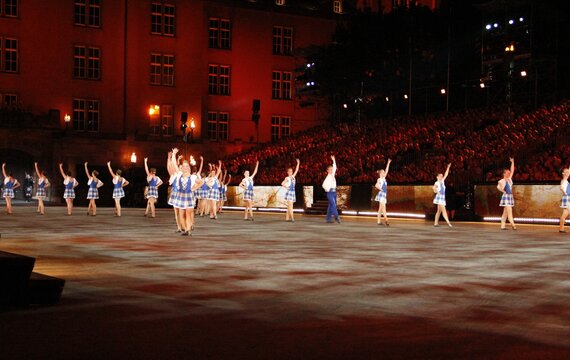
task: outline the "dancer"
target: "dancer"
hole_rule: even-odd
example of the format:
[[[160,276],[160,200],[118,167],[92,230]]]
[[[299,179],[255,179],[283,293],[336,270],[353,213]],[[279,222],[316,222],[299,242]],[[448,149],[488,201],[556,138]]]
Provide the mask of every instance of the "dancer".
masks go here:
[[[175,201],[178,195],[178,184],[177,180],[181,172],[177,162],[177,157],[178,149],[174,148],[168,155],[167,164],[167,169],[170,177],[169,180],[169,185],[171,186],[171,190],[168,202],[169,205],[173,206],[173,209],[176,222],[177,228],[176,232],[181,233],[182,231],[181,225],[180,223],[179,212]]]
[[[203,183],[201,175],[200,175],[202,171],[203,167],[204,160],[202,156],[200,156],[200,165],[198,169],[194,166],[191,167],[192,171],[191,178],[192,183],[194,184],[199,182],[201,184]],[[199,205],[198,194],[200,194],[200,188],[199,188],[194,191],[193,190],[194,208],[195,209],[200,206]],[[192,227],[192,229],[195,223],[195,211],[193,211],[192,211],[190,215]]]
[[[220,199],[220,190],[221,184],[219,180],[219,177],[222,170],[222,163],[220,159],[217,167],[214,166],[211,170],[209,175],[205,181],[209,189],[206,198],[208,202],[209,207],[210,219],[217,219],[218,202]]]
[[[191,170],[189,162],[185,160],[182,162],[181,173],[177,175],[175,180],[177,183],[177,195],[173,202],[173,206],[178,209],[178,213],[180,217],[179,221],[181,228],[181,236],[188,236],[192,234],[191,232],[194,228],[192,221],[192,214],[194,211],[194,206],[193,191],[201,185],[201,179],[196,183],[192,183]]]
[[[224,170],[224,175],[222,179],[220,192],[221,194],[221,198],[219,202],[219,207],[217,212],[222,213],[224,204],[227,200],[227,189],[229,184],[230,184],[232,176],[229,174],[227,174],[227,170]],[[229,180],[225,181],[226,177],[226,175],[228,179]]]
[[[198,202],[198,210],[200,217],[203,217],[205,213],[209,212],[208,202],[207,197],[209,188],[206,182],[207,181],[203,181],[201,187],[197,190]],[[206,173],[201,173],[201,179],[205,179],[207,178]],[[212,168],[212,164],[209,164],[209,169],[211,172]]]
[[[391,159],[388,159],[385,169],[378,170],[379,177],[377,180],[375,187],[379,190],[375,198],[375,201],[379,202],[379,206],[377,218],[377,224],[382,226],[381,217],[383,214],[387,228],[389,225],[386,208],[387,200],[387,183],[386,178],[388,174],[391,161]]]
[[[88,179],[88,183],[89,188],[87,196],[89,203],[87,211],[87,215],[96,216],[96,200],[99,199],[99,194],[98,189],[103,186],[103,182],[98,179],[99,172],[95,170],[90,174],[88,168],[88,162],[84,163],[86,175]]]
[[[11,202],[14,197],[14,190],[20,187],[20,183],[12,175],[12,173],[6,173],[5,167],[6,163],[2,163],[2,171],[4,178],[4,185],[3,196],[6,202],[6,210],[8,215],[13,215],[12,204]]]
[[[285,198],[287,205],[286,218],[286,222],[295,222],[294,217],[293,205],[296,201],[295,184],[296,186],[296,176],[299,170],[300,160],[296,158],[296,167],[294,172],[292,168],[288,168],[287,171],[288,176],[284,180],[281,185],[283,187],[286,189],[286,193]]]
[[[127,180],[121,176],[122,174],[122,170],[118,169],[114,173],[111,165],[111,161],[107,162],[108,169],[110,173],[113,178],[114,189],[113,190],[113,198],[115,201],[115,217],[121,217],[121,206],[120,202],[123,197],[125,197],[125,193],[123,188],[129,184]]]
[[[340,224],[341,220],[338,214],[337,204],[336,183],[336,178],[335,178],[337,167],[334,154],[331,157],[332,161],[332,165],[327,167],[327,175],[325,179],[322,184],[322,186],[327,195],[328,203],[327,213],[326,218],[327,223],[333,223],[332,216],[334,216],[336,222]]]
[[[73,178],[69,172],[66,173],[63,169],[63,163],[60,163],[59,166],[60,172],[64,180],[63,182],[65,189],[63,198],[65,199],[67,207],[67,215],[70,216],[72,215],[73,207],[73,203],[75,196],[75,188],[79,185],[75,178]]]
[[[560,186],[563,195],[560,206],[563,210],[562,214],[560,218],[560,224],[559,233],[566,233],[565,226],[565,221],[569,214],[570,204],[570,182],[567,180],[570,176],[570,168],[564,168],[562,172],[562,180]]]
[[[448,176],[450,171],[451,163],[447,165],[447,168],[444,174],[439,173],[437,176],[437,181],[434,183],[433,188],[434,193],[436,193],[433,203],[437,205],[437,211],[435,217],[434,223],[434,227],[439,227],[439,222],[440,216],[442,214],[449,227],[453,227],[449,220],[445,206],[446,206],[445,193],[445,180]]]
[[[241,182],[239,186],[244,190],[243,198],[246,204],[244,215],[244,219],[245,221],[249,220],[254,221],[253,216],[252,208],[252,204],[254,197],[254,178],[257,173],[259,165],[259,161],[256,161],[256,165],[253,173],[250,177],[250,173],[248,169],[244,173],[244,177]],[[248,220],[248,213],[251,216]]]
[[[156,168],[151,168],[149,171],[148,164],[148,158],[144,158],[145,171],[147,175],[148,191],[146,196],[148,205],[150,208],[151,217],[155,219],[155,204],[158,198],[158,187],[163,184],[162,180],[156,175]]]
[[[45,209],[44,200],[46,196],[46,188],[50,186],[50,184],[46,176],[45,170],[40,172],[37,161],[34,164],[35,169],[38,179],[36,197],[38,200],[38,205],[37,212],[41,215],[45,215]]]
[[[512,190],[513,184],[512,178],[514,174],[515,168],[514,158],[510,158],[510,169],[504,169],[503,174],[503,178],[499,181],[497,186],[498,190],[503,193],[501,199],[500,203],[500,207],[503,207],[503,213],[501,219],[501,230],[506,230],[506,221],[508,217],[508,219],[512,229],[515,230],[517,229],[514,221],[512,208],[515,206]]]

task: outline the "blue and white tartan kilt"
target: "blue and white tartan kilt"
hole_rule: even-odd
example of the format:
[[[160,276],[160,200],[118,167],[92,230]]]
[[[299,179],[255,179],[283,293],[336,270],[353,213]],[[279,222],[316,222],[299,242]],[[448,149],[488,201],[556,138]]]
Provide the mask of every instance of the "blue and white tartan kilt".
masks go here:
[[[74,189],[65,189],[65,191],[63,197],[65,199],[74,199],[75,197],[75,193]]]
[[[153,198],[157,199],[158,197],[158,190],[156,186],[149,186],[147,194],[147,199],[149,198]]]
[[[125,197],[125,193],[123,188],[122,187],[120,188],[114,188],[113,193],[113,198],[115,199],[120,198],[118,199]]]
[[[296,202],[296,194],[294,190],[287,190],[285,197],[286,202],[287,201]]]
[[[570,195],[564,195],[562,198],[560,207],[566,209],[570,209]]]
[[[446,205],[445,195],[443,194],[437,193],[433,201],[433,204],[440,205]]]
[[[192,192],[186,193],[182,192],[178,192],[173,200],[173,202],[172,206],[179,209],[193,209],[194,207],[194,199],[193,194]]]
[[[208,195],[209,189],[203,189],[201,188],[197,191],[199,191],[200,197],[202,199],[207,199]]]
[[[46,190],[41,188],[38,188],[36,194],[36,198],[42,198],[42,199],[46,197]]]
[[[87,196],[87,199],[99,199],[99,194],[98,189],[94,188],[89,188]]]
[[[221,198],[219,189],[211,188],[207,193],[207,194],[206,198],[209,200],[219,201]]]
[[[253,189],[245,189],[245,190],[243,194],[243,199],[246,200],[253,200],[254,194],[254,193]]]
[[[220,200],[225,201],[227,201],[227,190],[224,188],[223,187],[220,191],[220,198],[221,196]]]
[[[168,205],[174,206],[175,201],[176,197],[177,199],[178,193],[179,192],[172,190],[170,194],[170,196],[167,203],[168,203]]]
[[[387,202],[387,196],[386,192],[380,191],[376,194],[375,201],[380,202],[378,203],[386,204]]]
[[[514,198],[512,194],[508,194],[504,193],[501,198],[500,205],[499,205],[500,207],[511,206],[511,207],[515,205],[514,200]]]
[[[12,189],[4,189],[3,192],[3,197],[6,198],[14,198],[14,190]]]

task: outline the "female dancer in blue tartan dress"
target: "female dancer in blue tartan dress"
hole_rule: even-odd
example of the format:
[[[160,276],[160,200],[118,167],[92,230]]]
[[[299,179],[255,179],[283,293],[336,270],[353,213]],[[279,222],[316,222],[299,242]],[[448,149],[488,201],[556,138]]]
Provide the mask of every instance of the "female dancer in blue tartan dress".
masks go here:
[[[113,189],[113,198],[115,201],[115,216],[120,218],[121,214],[121,206],[120,201],[125,195],[124,189],[122,189],[130,183],[120,175],[122,175],[122,170],[118,169],[115,173],[111,166],[111,161],[107,162],[108,169],[113,179],[114,188]]]
[[[441,173],[437,175],[437,181],[434,183],[433,190],[436,195],[433,201],[433,203],[437,205],[437,211],[435,216],[434,227],[439,227],[439,221],[440,215],[444,215],[443,216],[449,227],[453,227],[452,226],[449,220],[445,206],[446,206],[445,193],[445,180],[449,174],[450,170],[451,164],[448,164],[445,174],[441,174]]]
[[[497,186],[498,190],[502,192],[502,195],[500,203],[500,207],[503,207],[503,213],[501,219],[501,230],[506,230],[506,221],[508,217],[508,219],[512,229],[516,231],[516,226],[514,222],[513,213],[512,209],[515,205],[512,190],[513,183],[512,178],[514,174],[515,168],[514,158],[510,158],[510,169],[505,169],[503,172],[503,178],[499,181]]]
[[[12,206],[11,201],[14,196],[14,190],[20,186],[19,182],[12,176],[12,173],[7,174],[5,168],[6,163],[2,163],[2,171],[4,178],[4,188],[2,196],[3,196],[6,202],[7,212],[8,216],[12,214]]]
[[[96,200],[99,199],[99,194],[98,189],[103,186],[103,182],[98,179],[98,175],[99,175],[98,171],[93,171],[90,175],[88,168],[88,162],[84,163],[86,175],[88,179],[88,185],[89,187],[87,197],[89,203],[87,211],[87,215],[96,216]]]
[[[293,207],[296,200],[295,186],[296,184],[296,176],[299,170],[300,160],[296,158],[296,167],[294,172],[292,168],[288,168],[287,171],[288,176],[284,180],[281,185],[283,187],[286,189],[286,193],[285,198],[287,205],[286,218],[286,222],[294,222],[294,212]]]
[[[250,173],[247,169],[244,173],[244,177],[240,183],[240,187],[244,190],[243,196],[244,202],[245,200],[246,206],[244,212],[244,219],[245,221],[249,220],[253,221],[252,203],[254,198],[254,178],[258,171],[259,161],[256,161],[256,165],[253,173],[250,177]],[[248,220],[248,213],[251,216]]]
[[[561,200],[561,204],[560,206],[563,210],[560,219],[560,225],[559,232],[565,233],[565,221],[569,214],[570,204],[570,182],[567,180],[570,176],[570,168],[564,168],[562,172],[562,178],[560,186],[561,191],[563,195]]]
[[[391,159],[388,159],[385,170],[384,168],[378,171],[379,178],[378,178],[376,183],[375,188],[379,190],[375,198],[375,201],[379,202],[379,206],[377,218],[377,224],[380,225],[382,224],[381,220],[381,216],[384,215],[386,226],[389,226],[389,222],[388,222],[386,206],[387,202],[387,183],[386,178],[388,174],[391,161]]]
[[[219,180],[219,177],[222,170],[222,163],[223,162],[219,161],[217,169],[213,168],[210,172],[209,176],[204,180],[208,187],[208,192],[206,198],[208,202],[209,207],[210,219],[217,219],[217,204],[220,199],[220,190],[221,184]]]
[[[177,157],[178,149],[174,148],[168,155],[167,164],[167,169],[170,177],[169,180],[169,185],[171,186],[171,190],[168,202],[169,205],[173,206],[173,209],[176,222],[177,228],[176,232],[182,232],[178,208],[175,205],[175,200],[178,195],[178,184],[176,180],[181,173],[181,165],[179,168]]]
[[[70,216],[72,215],[73,207],[73,202],[75,197],[75,193],[74,189],[79,185],[75,178],[73,178],[69,172],[66,173],[63,169],[63,165],[61,162],[59,165],[60,172],[64,180],[63,182],[65,189],[63,197],[65,199],[67,207],[67,215]]]
[[[37,211],[40,215],[44,215],[45,211],[44,200],[46,196],[46,188],[50,186],[49,182],[44,171],[40,171],[37,162],[35,162],[34,165],[36,173],[38,177],[36,197],[38,200],[38,206]]]
[[[173,206],[178,209],[179,217],[180,215],[179,223],[180,223],[183,236],[189,236],[194,227],[191,216],[194,211],[194,204],[193,191],[201,184],[199,179],[195,184],[192,180],[190,164],[185,159],[182,164],[182,172],[176,176],[177,188],[177,195],[173,202]]]
[[[148,206],[150,209],[152,219],[155,218],[155,204],[158,198],[158,187],[162,185],[162,181],[156,174],[156,168],[151,168],[149,171],[148,164],[148,158],[144,158],[145,171],[147,175],[148,188],[147,197]]]

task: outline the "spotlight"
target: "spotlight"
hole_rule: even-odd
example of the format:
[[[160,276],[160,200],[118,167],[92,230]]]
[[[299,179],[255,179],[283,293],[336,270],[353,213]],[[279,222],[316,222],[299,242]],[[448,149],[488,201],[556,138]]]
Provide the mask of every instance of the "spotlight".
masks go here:
[[[312,65],[309,63],[307,64],[306,65],[307,68],[311,68]]]
[[[521,77],[526,77],[527,76],[527,72],[524,70],[523,69],[520,73]]]
[[[312,83],[308,82],[307,81],[306,86],[310,86],[311,84]]]
[[[494,28],[498,28],[499,26],[499,24],[498,23],[494,23],[493,26]]]
[[[408,99],[408,95],[406,94],[404,94],[404,99]]]
[[[491,24],[487,24],[485,28],[488,30],[491,30],[492,29],[492,25]]]
[[[513,19],[509,20],[508,24],[509,23],[511,25],[513,25],[515,21]]]
[[[387,102],[389,102],[389,98],[387,95],[385,98],[386,103]]]
[[[442,88],[440,91],[441,94],[444,95],[446,94],[446,89]]]
[[[480,84],[480,88],[483,88],[481,89],[485,88],[485,83],[481,82]]]
[[[523,16],[522,18],[521,16],[519,19],[520,22],[523,22],[524,20]]]
[[[316,85],[315,84],[315,82],[311,81],[310,84],[312,86]]]
[[[349,108],[348,107],[348,106],[345,102],[343,105],[344,110],[345,109]]]

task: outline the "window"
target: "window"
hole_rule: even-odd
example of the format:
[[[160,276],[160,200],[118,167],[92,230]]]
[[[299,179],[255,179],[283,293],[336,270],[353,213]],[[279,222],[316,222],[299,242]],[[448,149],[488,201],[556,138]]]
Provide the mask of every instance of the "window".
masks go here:
[[[273,71],[272,76],[272,99],[292,100],[292,72]]]
[[[165,105],[160,105],[160,109],[159,112],[152,115],[150,115],[150,134],[156,136],[173,136],[173,130],[174,108],[175,106],[167,104]]]
[[[101,0],[75,0],[74,5],[74,24],[76,25],[92,27],[97,28],[101,26]]]
[[[275,4],[280,6],[284,6],[285,4],[285,0],[275,0]]]
[[[93,99],[83,99],[75,98],[73,101],[73,129],[77,131],[99,132],[100,116],[100,101]]]
[[[209,18],[209,48],[227,49],[231,49],[231,20],[227,19],[213,18]]]
[[[0,0],[0,16],[9,17],[18,17],[18,0]]]
[[[174,65],[175,59],[174,55],[158,54],[151,54],[150,75],[150,81],[151,85],[175,86],[175,72]]]
[[[273,55],[292,55],[293,51],[293,27],[273,26]]]
[[[341,14],[343,11],[342,1],[340,0],[335,0],[333,3],[333,9],[334,13]]]
[[[100,49],[95,47],[75,46],[74,49],[74,65],[73,78],[79,79],[100,80],[101,76],[101,66]]]
[[[18,72],[18,40],[11,38],[0,38],[0,71],[3,72],[15,73]]]
[[[208,90],[210,95],[221,95],[230,96],[230,66],[214,64],[209,64]]]
[[[229,113],[225,112],[220,112],[208,111],[208,138],[213,141],[227,141],[229,132],[228,130],[229,118]]]
[[[175,6],[172,4],[165,4],[158,2],[153,2],[151,6],[151,33],[154,34],[168,36],[175,36]]]
[[[18,96],[15,94],[0,94],[0,98],[1,102],[0,104],[0,108],[16,108],[18,101]]]
[[[282,138],[290,136],[290,129],[291,117],[287,116],[278,116],[274,115],[271,119],[271,137],[272,141],[276,141]]]

